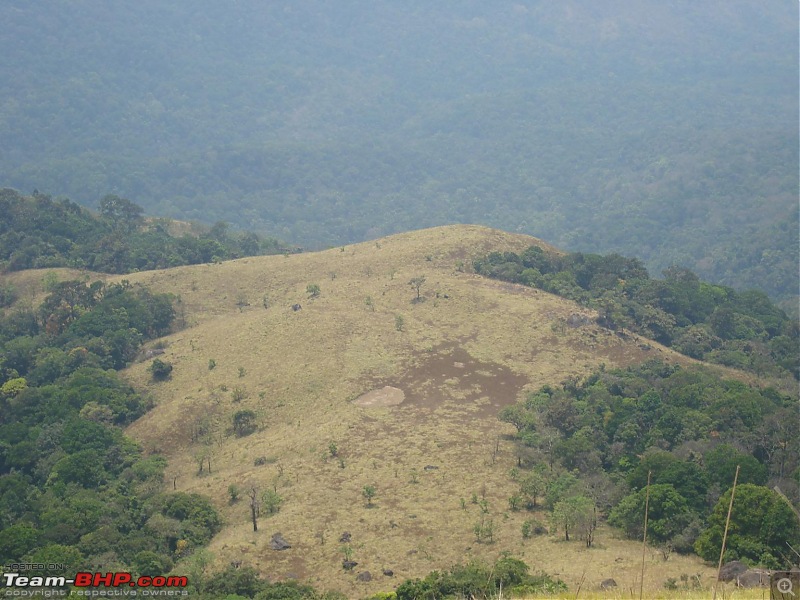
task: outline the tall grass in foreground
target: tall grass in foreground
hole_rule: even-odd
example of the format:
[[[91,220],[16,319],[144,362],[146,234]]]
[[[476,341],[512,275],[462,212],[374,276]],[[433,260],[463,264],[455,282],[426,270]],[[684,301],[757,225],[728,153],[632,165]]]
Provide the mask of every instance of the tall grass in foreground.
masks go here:
[[[639,598],[638,588],[627,590],[604,591],[582,590],[576,594],[574,591],[552,596],[534,596],[512,597],[517,600],[635,600]],[[648,600],[709,600],[713,593],[712,588],[703,590],[645,590],[643,597]],[[770,590],[766,588],[745,589],[719,585],[716,598],[724,600],[770,600]],[[501,598],[511,598],[504,594]]]

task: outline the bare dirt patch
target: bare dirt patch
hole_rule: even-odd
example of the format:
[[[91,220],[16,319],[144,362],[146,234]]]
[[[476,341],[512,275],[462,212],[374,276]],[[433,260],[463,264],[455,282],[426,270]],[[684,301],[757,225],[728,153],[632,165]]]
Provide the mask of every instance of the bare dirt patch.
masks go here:
[[[402,407],[417,408],[432,410],[451,407],[468,417],[494,418],[502,407],[513,404],[521,391],[529,382],[528,378],[515,372],[503,365],[491,362],[480,361],[471,356],[459,343],[449,343],[434,348],[428,352],[418,354],[399,379],[381,382],[389,384],[384,388],[367,393],[355,402],[360,406],[366,406],[360,401],[376,394],[382,394],[384,390],[405,391],[404,399],[394,404],[368,404],[372,406],[390,406],[402,403]]]
[[[405,398],[405,394],[403,390],[396,387],[388,386],[382,388],[373,390],[362,395],[352,402],[356,405],[364,408],[381,407],[386,407],[395,406],[401,404]]]

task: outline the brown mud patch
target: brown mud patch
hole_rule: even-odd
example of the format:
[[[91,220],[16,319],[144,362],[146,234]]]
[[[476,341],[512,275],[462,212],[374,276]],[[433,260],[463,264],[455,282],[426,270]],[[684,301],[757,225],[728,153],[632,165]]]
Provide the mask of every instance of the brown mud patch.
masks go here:
[[[398,406],[402,409],[409,408],[422,409],[426,411],[443,410],[472,418],[495,417],[500,409],[516,402],[520,392],[529,382],[528,378],[501,364],[480,361],[474,358],[459,344],[449,343],[419,354],[400,377],[389,380],[374,381],[375,386],[385,385],[359,397],[355,402],[358,406]],[[405,396],[398,402],[400,395]]]

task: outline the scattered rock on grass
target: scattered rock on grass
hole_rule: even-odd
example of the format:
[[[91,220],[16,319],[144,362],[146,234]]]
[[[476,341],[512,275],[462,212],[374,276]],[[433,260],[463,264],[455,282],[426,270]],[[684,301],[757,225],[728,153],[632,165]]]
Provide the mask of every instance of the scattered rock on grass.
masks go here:
[[[271,549],[276,550],[284,550],[292,547],[283,537],[281,533],[277,533],[272,536],[270,543]]]

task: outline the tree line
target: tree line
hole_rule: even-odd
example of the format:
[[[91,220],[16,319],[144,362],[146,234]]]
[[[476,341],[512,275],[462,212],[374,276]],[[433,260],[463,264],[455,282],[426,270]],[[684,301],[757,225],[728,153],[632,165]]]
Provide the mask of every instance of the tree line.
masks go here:
[[[175,223],[169,219],[145,219],[142,208],[129,200],[113,195],[106,195],[99,202],[99,212],[95,214],[67,199],[54,200],[49,196],[37,193],[26,197],[13,190],[4,189],[0,191],[0,271],[15,271],[34,268],[73,267],[108,273],[122,273],[212,262],[248,256],[294,251],[274,239],[262,237],[254,233],[233,231],[227,224],[220,222],[196,235],[188,233],[173,235],[171,231]]]
[[[494,252],[474,260],[473,265],[476,272],[485,276],[538,288],[594,308],[599,312],[598,323],[611,329],[626,329],[655,340],[691,357],[753,372],[761,376],[792,376],[800,379],[800,356],[797,351],[800,340],[800,324],[772,302],[766,294],[757,290],[737,291],[729,287],[707,283],[687,268],[671,267],[663,271],[664,279],[652,279],[641,261],[616,254],[603,255],[578,253],[555,254],[533,245],[519,255],[513,252]]]

